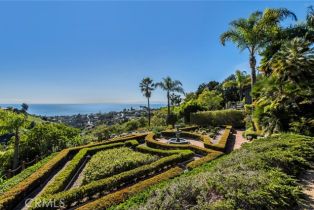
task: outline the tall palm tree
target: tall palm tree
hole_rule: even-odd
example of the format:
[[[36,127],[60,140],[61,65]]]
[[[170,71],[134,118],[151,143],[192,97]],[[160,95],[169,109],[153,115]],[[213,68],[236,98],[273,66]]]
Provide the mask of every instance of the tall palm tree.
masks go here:
[[[163,90],[167,92],[167,101],[168,115],[168,119],[170,115],[170,94],[173,93],[184,93],[184,91],[182,87],[182,83],[181,82],[177,80],[172,80],[169,76],[165,78],[164,77],[162,82],[156,83],[156,87],[160,87]]]
[[[152,92],[155,88],[155,84],[154,86],[153,81],[151,78],[147,77],[143,79],[141,80],[143,81],[141,81],[139,86],[141,90],[141,91],[143,94],[147,99],[148,107],[147,105],[148,111],[148,125],[150,126],[151,113],[150,108],[150,99]]]
[[[235,80],[231,80],[227,81],[223,84],[223,88],[237,87],[239,91],[240,101],[242,101],[243,94],[244,88],[248,86],[250,82],[249,74],[248,76],[245,71],[243,71],[237,70],[235,73]]]
[[[256,81],[256,55],[261,49],[267,45],[272,38],[276,36],[277,33],[280,29],[280,22],[288,17],[292,17],[292,19],[297,20],[295,14],[288,10],[284,8],[278,9],[265,9],[264,12],[257,11],[253,13],[247,18],[242,18],[233,21],[229,24],[230,28],[220,36],[220,40],[223,46],[227,41],[231,41],[236,44],[238,48],[242,51],[247,50],[249,51],[249,60],[251,71],[251,87],[253,87]]]

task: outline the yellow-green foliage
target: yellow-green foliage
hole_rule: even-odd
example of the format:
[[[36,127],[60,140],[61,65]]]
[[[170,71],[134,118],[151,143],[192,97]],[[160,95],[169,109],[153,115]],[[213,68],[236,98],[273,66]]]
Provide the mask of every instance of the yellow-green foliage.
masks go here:
[[[144,154],[139,152],[133,151],[132,149],[125,147],[117,148],[99,152],[95,154],[87,164],[83,171],[84,177],[83,184],[89,183],[92,181],[108,177],[123,171],[129,170],[138,166],[150,163],[158,159],[158,156],[148,154]]]
[[[118,191],[105,196],[83,206],[78,208],[80,210],[87,210],[94,209],[92,210],[101,209],[99,210],[105,209],[113,205],[119,204],[125,200],[129,197],[137,193],[142,191],[150,186],[151,186],[160,182],[174,177],[177,176],[183,172],[183,169],[179,168],[180,167],[175,167],[165,172],[148,179],[141,181],[136,184]]]
[[[208,111],[204,111],[195,113],[191,113],[191,123],[194,124],[202,126],[207,126],[209,125],[214,126],[231,125],[234,127],[243,127],[244,125],[244,112],[239,110],[233,110],[229,109],[231,110],[226,110]]]
[[[206,144],[204,141],[204,146],[207,148],[224,152],[230,135],[232,131],[232,126],[226,126],[226,127],[223,134],[222,135],[219,140],[218,143],[214,144],[206,142]]]

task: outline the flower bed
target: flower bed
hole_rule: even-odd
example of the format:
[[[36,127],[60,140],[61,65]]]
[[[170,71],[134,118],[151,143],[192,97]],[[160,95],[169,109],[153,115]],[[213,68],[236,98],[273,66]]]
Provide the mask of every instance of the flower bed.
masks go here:
[[[121,172],[132,169],[141,165],[147,164],[152,162],[158,159],[158,156],[155,155],[145,154],[135,151],[126,147],[121,147],[123,148],[118,148],[97,152],[91,159],[87,164],[83,171],[84,176],[83,183],[84,184],[90,183],[92,181],[98,180],[103,178],[108,177]]]
[[[122,202],[131,196],[142,191],[147,188],[162,181],[170,179],[176,176],[177,176],[183,172],[183,169],[179,168],[178,166],[167,171],[155,176],[137,183],[131,186],[105,196],[101,198],[87,204],[77,209],[80,210],[87,210],[91,209],[95,210],[100,209],[106,209],[113,205],[116,205]]]

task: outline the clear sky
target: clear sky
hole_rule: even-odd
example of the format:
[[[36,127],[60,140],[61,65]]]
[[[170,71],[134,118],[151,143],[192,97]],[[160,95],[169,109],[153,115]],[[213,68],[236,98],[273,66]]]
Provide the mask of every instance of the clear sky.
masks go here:
[[[30,2],[23,1],[19,2],[0,2],[0,103],[60,103],[145,102],[144,98],[139,91],[138,83],[144,76],[149,76],[158,82],[162,77],[169,76],[182,82],[186,91],[194,91],[200,83],[212,80],[221,81],[237,69],[248,70],[248,54],[239,52],[230,42],[224,48],[219,42],[219,35],[227,29],[229,22],[240,17],[246,17],[255,10],[262,10],[267,7],[285,7],[295,12],[301,21],[305,18],[306,8],[310,5],[310,1],[268,1],[264,2],[242,1],[201,1],[195,2],[181,1],[162,1],[156,2],[134,1],[104,2],[100,1],[72,2],[34,1]],[[152,97],[152,101],[159,102],[165,101],[165,94],[160,91],[155,91]]]

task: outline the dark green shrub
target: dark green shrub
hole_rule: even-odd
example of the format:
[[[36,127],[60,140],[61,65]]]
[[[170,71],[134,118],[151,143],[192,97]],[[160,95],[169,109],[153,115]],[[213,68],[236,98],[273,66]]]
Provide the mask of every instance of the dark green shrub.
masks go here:
[[[219,110],[215,111],[206,111],[194,113],[191,113],[191,123],[194,124],[202,126],[207,126],[209,125],[214,126],[231,125],[236,128],[243,127],[244,125],[244,112],[239,110]]]

